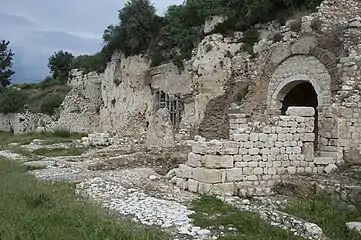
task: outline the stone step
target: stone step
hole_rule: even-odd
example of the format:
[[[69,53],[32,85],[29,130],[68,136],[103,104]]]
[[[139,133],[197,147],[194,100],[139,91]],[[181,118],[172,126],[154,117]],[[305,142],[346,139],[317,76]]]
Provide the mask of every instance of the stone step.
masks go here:
[[[314,163],[317,165],[327,165],[335,163],[335,159],[332,157],[315,157],[314,159]]]
[[[332,150],[332,152],[326,151],[320,151],[319,154],[320,157],[331,157],[335,159],[336,159],[337,155],[337,152],[333,152]]]

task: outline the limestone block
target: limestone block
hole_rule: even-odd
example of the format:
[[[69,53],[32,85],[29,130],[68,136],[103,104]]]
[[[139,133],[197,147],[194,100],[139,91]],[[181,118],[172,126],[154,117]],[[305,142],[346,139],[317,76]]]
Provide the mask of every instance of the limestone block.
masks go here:
[[[250,136],[250,141],[255,142],[259,140],[259,134],[257,133],[251,133]]]
[[[338,167],[334,164],[329,164],[329,165],[325,167],[323,171],[328,174],[332,173],[333,172],[338,170]]]
[[[198,154],[206,154],[207,146],[205,142],[193,142],[192,145],[192,152]]]
[[[228,154],[233,155],[238,154],[239,150],[239,146],[240,146],[238,142],[230,141],[226,141],[224,142],[223,143],[223,148],[222,153],[224,154]]]
[[[259,167],[257,168],[255,168],[254,171],[254,175],[263,175],[264,173],[264,169]]]
[[[254,142],[254,147],[257,148],[264,148],[265,147],[265,143],[260,141],[256,141],[258,142]]]
[[[315,134],[313,133],[304,133],[300,136],[300,140],[306,142],[313,142],[315,139]]]
[[[247,162],[235,162],[235,168],[238,168],[249,167],[249,163]]]
[[[243,177],[246,179],[244,180],[249,181],[257,181],[258,179],[259,178],[255,175],[248,175]]]
[[[259,133],[259,141],[264,142],[266,142],[268,138],[268,134],[264,133]]]
[[[290,166],[286,168],[288,169],[287,170],[288,174],[292,174],[291,175],[296,173],[296,167]]]
[[[226,173],[226,180],[227,182],[242,181],[243,179],[243,169],[241,168],[234,168],[232,169],[228,169]]]
[[[270,175],[276,175],[277,173],[277,167],[272,167],[267,169],[267,174]]]
[[[188,182],[188,190],[192,192],[196,193],[198,192],[198,188],[199,182],[192,179],[189,179]]]
[[[259,154],[260,150],[259,148],[251,148],[250,150],[249,148],[249,153],[250,155],[254,155]]]
[[[244,155],[243,157],[243,161],[246,162],[251,162],[253,160],[251,155]]]
[[[254,168],[256,168],[258,166],[258,162],[254,161],[250,162],[249,163],[249,167]]]
[[[233,166],[234,162],[233,156],[229,155],[206,155],[203,157],[206,168],[232,168],[234,165]]]
[[[331,157],[315,157],[314,159],[314,163],[317,165],[326,165],[333,164],[335,162],[333,158]]]
[[[220,154],[222,151],[223,147],[223,143],[221,141],[217,140],[211,140],[210,142],[206,142],[206,146],[207,146],[206,150],[206,154]]]
[[[180,164],[179,167],[179,169],[178,169],[182,178],[192,178],[192,176],[193,168],[183,164]]]
[[[231,196],[234,195],[235,191],[235,184],[233,183],[221,183],[217,184],[213,184],[211,187],[210,194],[221,195]]]
[[[244,141],[243,147],[248,149],[253,148],[254,144],[253,146],[253,142],[249,141],[245,142]]]
[[[222,177],[223,171],[221,170],[213,169],[199,168],[195,168],[192,173],[193,177],[193,179],[204,183],[218,183],[222,182]]]
[[[304,173],[305,172],[305,168],[303,167],[297,167],[296,170],[297,173]]]
[[[288,107],[286,114],[289,116],[296,116],[309,117],[313,117],[315,114],[315,109],[312,107]]]
[[[234,140],[238,142],[244,142],[249,141],[250,135],[248,134],[234,134]]]
[[[188,162],[187,160],[186,165],[190,166],[191,167],[201,167],[203,166],[202,161],[202,155],[196,154],[192,152],[191,151],[188,155]]]
[[[269,155],[271,153],[270,148],[262,148],[260,151],[261,154],[264,155]]]
[[[199,182],[198,187],[198,193],[203,195],[204,194],[209,194],[210,192],[210,191],[212,184],[205,183]]]
[[[242,155],[247,155],[248,153],[248,149],[243,147],[240,147],[239,150],[239,154]]]
[[[286,141],[286,134],[284,133],[278,133],[278,137],[277,140],[280,141]]]
[[[233,158],[234,162],[242,162],[243,160],[243,155],[234,155]]]

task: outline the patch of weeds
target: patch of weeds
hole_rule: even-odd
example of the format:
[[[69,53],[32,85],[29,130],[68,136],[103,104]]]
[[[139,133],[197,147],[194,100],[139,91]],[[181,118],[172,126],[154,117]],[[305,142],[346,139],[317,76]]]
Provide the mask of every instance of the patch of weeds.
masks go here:
[[[41,149],[37,149],[33,151],[34,154],[47,157],[69,156],[76,156],[80,155],[84,153],[89,149],[85,148],[56,148],[52,149],[42,148]]]
[[[82,133],[68,133],[68,131],[59,129],[60,130],[56,130],[53,132],[37,132],[25,134],[13,135],[9,133],[4,132],[0,132],[0,143],[3,147],[11,143],[17,143],[20,145],[25,145],[30,143],[35,139],[39,139],[44,140],[43,144],[52,144],[57,143],[70,142],[76,139],[86,136],[86,134]]]
[[[361,221],[361,209],[358,209],[342,201],[334,195],[323,193],[318,193],[304,197],[297,197],[290,202],[281,210],[316,224],[322,228],[326,236],[332,239],[353,240],[361,239],[357,232],[351,232],[347,229],[346,224],[348,222],[357,221]]]
[[[42,170],[47,168],[46,166],[38,165],[25,165],[26,172],[27,171]]]
[[[274,43],[279,42],[281,41],[283,37],[281,33],[280,32],[276,32],[273,36],[273,39],[272,39]]]
[[[291,20],[290,25],[290,30],[294,32],[297,32],[301,30],[302,23],[301,18],[297,18],[299,19]]]
[[[0,238],[12,240],[27,240],[31,239],[44,240],[54,239],[59,240],[117,240],[121,239],[134,240],[167,240],[172,238],[169,235],[156,228],[142,226],[133,222],[129,219],[109,215],[106,210],[98,206],[87,201],[83,198],[75,194],[73,185],[61,182],[50,182],[37,180],[36,177],[29,174],[24,174],[24,167],[17,162],[0,159],[0,214],[1,218],[0,225]]]
[[[71,134],[69,130],[65,129],[57,129],[53,131],[53,135],[54,137],[65,138],[70,138],[71,136]]]
[[[194,221],[195,225],[205,228],[213,228],[213,230],[218,230],[224,232],[225,236],[217,238],[223,240],[236,240],[240,239],[257,240],[277,240],[281,239],[300,240],[301,238],[293,235],[292,233],[282,229],[271,226],[268,222],[260,218],[257,214],[249,212],[241,211],[235,207],[220,200],[215,197],[209,196],[204,196],[192,202],[192,210],[196,212],[190,216]],[[220,230],[220,226],[224,226],[224,230]],[[230,227],[235,230],[229,230]]]
[[[340,26],[335,26],[329,31],[321,35],[318,40],[318,43],[321,48],[328,50],[338,55],[342,52],[343,48],[343,44],[344,28]]]

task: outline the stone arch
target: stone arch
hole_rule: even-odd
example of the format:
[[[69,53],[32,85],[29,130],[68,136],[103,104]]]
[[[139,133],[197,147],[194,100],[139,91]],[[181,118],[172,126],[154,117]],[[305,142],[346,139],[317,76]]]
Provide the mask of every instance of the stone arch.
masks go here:
[[[282,62],[277,68],[272,75],[268,85],[267,104],[267,108],[270,113],[279,113],[282,98],[288,93],[288,91],[301,82],[309,82],[316,91],[319,105],[322,106],[330,104],[331,100],[331,77],[323,63],[313,56],[303,55],[293,55]]]
[[[283,80],[277,87],[273,93],[272,96],[270,96],[268,105],[271,112],[277,111],[281,109],[282,102],[285,96],[297,85],[303,82],[309,82],[313,87],[317,95],[317,98],[319,106],[322,106],[328,104],[327,98],[325,98],[320,86],[319,86],[315,80],[306,75],[302,74],[294,74]]]
[[[251,116],[258,116],[269,113],[270,107],[270,101],[269,97],[273,95],[275,89],[270,89],[270,85],[274,78],[276,72],[281,68],[287,65],[290,59],[304,58],[305,59],[311,59],[319,65],[324,73],[328,75],[327,95],[321,97],[328,98],[320,102],[326,104],[331,101],[330,98],[336,94],[339,88],[339,75],[337,65],[337,57],[331,52],[320,47],[318,36],[310,33],[303,36],[294,43],[292,44],[281,44],[275,47],[273,51],[267,56],[268,60],[263,68],[261,75],[250,84],[247,95],[242,103],[242,112],[243,112]],[[300,72],[317,83],[319,78],[312,73],[302,71]],[[290,77],[290,74],[285,74],[284,78]],[[318,84],[322,90],[326,87]],[[310,66],[311,71],[316,66]]]

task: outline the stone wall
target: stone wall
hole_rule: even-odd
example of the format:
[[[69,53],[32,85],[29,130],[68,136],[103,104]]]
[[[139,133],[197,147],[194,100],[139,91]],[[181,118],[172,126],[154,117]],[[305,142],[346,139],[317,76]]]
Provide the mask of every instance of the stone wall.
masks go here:
[[[0,114],[0,131],[7,132],[11,132],[15,134],[21,134],[33,132],[42,131],[48,130],[53,128],[56,126],[54,124],[56,120],[51,116],[45,114],[37,113],[38,114],[32,113],[12,113],[10,114]]]
[[[321,173],[329,165],[335,162],[330,158],[314,157],[314,109],[305,107],[290,107],[287,111],[287,116],[279,116],[270,118],[267,122],[251,122],[242,114],[230,114],[230,140],[214,140],[208,141],[198,136],[192,145],[192,151],[188,157],[188,161],[177,168],[177,186],[202,194],[222,194],[246,196],[255,195],[262,195],[271,193],[271,188],[284,176],[300,173]]]

